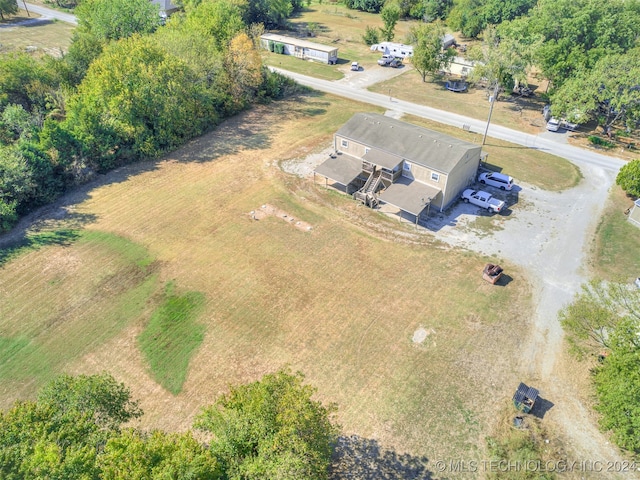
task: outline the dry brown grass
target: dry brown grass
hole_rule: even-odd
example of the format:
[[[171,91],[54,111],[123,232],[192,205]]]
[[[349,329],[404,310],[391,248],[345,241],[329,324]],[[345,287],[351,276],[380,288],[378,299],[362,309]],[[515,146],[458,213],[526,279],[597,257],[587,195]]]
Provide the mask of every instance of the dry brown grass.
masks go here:
[[[146,412],[141,425],[179,430],[188,428],[199,408],[209,403],[231,383],[251,381],[286,364],[305,373],[310,383],[318,387],[318,398],[339,404],[339,420],[346,432],[377,439],[384,447],[436,459],[457,457],[478,458],[502,400],[509,398],[517,381],[518,348],[527,335],[530,315],[529,290],[525,280],[515,280],[500,288],[482,281],[480,270],[486,259],[444,248],[430,236],[354,203],[347,197],[313,186],[310,181],[283,174],[276,164],[328,146],[332,132],[363,105],[324,96],[310,96],[256,108],[224,123],[221,127],[159,161],[126,168],[105,177],[104,182],[87,191],[87,199],[71,207],[76,214],[96,219],[85,228],[119,236],[144,249],[157,261],[158,288],[171,279],[182,289],[204,292],[206,309],[198,321],[207,325],[204,342],[193,358],[183,391],[175,397],[152,382],[135,340],[155,303],[151,294],[141,317],[127,320],[119,334],[59,363],[59,370],[88,373],[108,370],[131,386]],[[24,255],[3,266],[3,278],[20,276],[38,284],[11,314],[0,318],[0,336],[17,335],[23,318],[36,314],[35,306],[50,305],[55,308],[82,292],[82,285],[74,287],[71,276],[65,286],[67,300],[55,286],[39,280],[43,266],[55,261],[56,246]],[[313,226],[308,233],[274,216],[252,221],[248,212],[268,203]],[[79,267],[88,272],[105,263],[104,255],[78,255],[79,243],[64,248],[65,256],[77,259]],[[38,383],[19,391],[3,390],[3,407],[24,392],[33,392]],[[0,305],[17,294],[11,282],[0,288]],[[413,332],[421,326],[432,332],[422,344],[412,343]],[[89,320],[99,325],[104,319],[97,311]],[[507,266],[515,279],[523,278],[513,266]]]
[[[5,53],[15,51],[25,51],[29,46],[31,51],[35,50],[55,56],[60,56],[62,52],[66,52],[71,42],[72,34],[75,26],[63,22],[46,20],[42,22],[23,25],[13,25],[11,24],[32,19],[39,17],[33,13],[28,18],[25,11],[20,9],[20,15],[11,18],[9,22],[0,27],[0,53]]]

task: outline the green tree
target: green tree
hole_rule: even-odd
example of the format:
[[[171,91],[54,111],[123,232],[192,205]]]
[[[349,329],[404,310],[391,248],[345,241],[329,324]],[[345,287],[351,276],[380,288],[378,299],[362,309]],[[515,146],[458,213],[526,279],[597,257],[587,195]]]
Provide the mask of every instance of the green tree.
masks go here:
[[[412,5],[409,11],[409,16],[418,19],[420,19],[426,22],[432,22],[436,20],[445,20],[448,16],[450,11],[454,4],[453,0],[420,0]]]
[[[381,28],[381,33],[383,38],[387,41],[392,41],[395,35],[394,31],[397,23],[400,17],[400,9],[396,4],[392,3],[387,3],[382,9],[380,13],[384,24],[384,27]]]
[[[162,152],[174,148],[200,133],[211,124],[217,124],[218,116],[207,83],[198,78],[184,61],[164,51],[153,38],[134,36],[110,45],[99,59],[93,62],[76,95],[69,99],[67,107],[67,118],[65,127],[75,136],[83,147],[84,155],[96,162],[98,169],[108,169],[120,163],[156,156]]]
[[[511,38],[500,39],[494,27],[487,27],[484,31],[482,45],[471,49],[468,54],[469,59],[477,61],[470,76],[474,80],[485,79],[490,88],[499,86],[508,91],[512,90],[516,82],[526,85],[527,71],[529,64],[529,60],[527,48]]]
[[[327,479],[333,443],[337,439],[338,429],[331,421],[333,406],[325,407],[320,402],[312,400],[314,388],[303,384],[303,374],[291,374],[287,370],[264,376],[260,381],[234,388],[213,405],[204,409],[197,417],[195,427],[213,434],[212,450],[221,459],[228,479],[246,480],[270,478],[287,479]]]
[[[109,438],[116,434],[121,421],[136,417],[141,413],[137,407],[137,403],[131,401],[128,389],[106,374],[96,376],[64,377],[55,380],[40,393],[36,402],[17,402],[8,412],[0,412],[0,479],[68,479],[91,480],[99,478],[99,469],[96,464],[98,454]]]
[[[365,28],[365,32],[362,38],[365,44],[369,46],[379,43],[380,39],[379,33],[378,29],[367,25]]]
[[[595,382],[598,401],[596,408],[602,415],[600,423],[603,428],[611,431],[614,441],[621,447],[635,453],[640,453],[640,321],[636,318],[627,317],[621,321],[612,334],[610,343],[611,353],[595,371]]]
[[[414,67],[420,74],[424,83],[428,74],[434,75],[437,71],[445,69],[450,65],[455,55],[455,49],[443,49],[444,26],[438,22],[428,24],[421,24],[412,28],[410,32],[410,43],[414,45],[414,52],[411,60]]]
[[[154,31],[159,24],[159,5],[152,3],[147,0],[83,0],[75,11],[78,21],[79,29],[89,33],[103,41],[117,40],[123,38],[129,37],[136,33],[143,35]]]
[[[625,53],[608,55],[600,59],[591,70],[583,71],[566,81],[551,94],[552,108],[554,115],[571,117],[578,123],[585,123],[590,120],[596,120],[607,129],[615,123],[625,123],[629,129],[635,129],[637,124],[640,120],[640,86],[637,81],[640,76],[640,48],[636,48]]]
[[[447,23],[450,28],[461,32],[463,36],[473,38],[477,37],[486,27],[486,23],[481,13],[483,4],[482,0],[458,0],[454,5],[447,18]]]
[[[217,0],[202,3],[188,12],[184,25],[180,25],[181,33],[192,32],[213,38],[217,50],[221,52],[225,51],[232,38],[245,29],[245,24],[243,20],[243,15],[245,14],[246,6],[232,0]]]
[[[615,283],[592,281],[590,283],[583,285],[580,293],[576,295],[572,303],[564,308],[559,314],[559,318],[573,351],[580,356],[587,354],[598,354],[604,349],[610,348],[610,335],[620,321],[621,315],[636,317],[640,320],[640,296],[637,292],[629,290],[628,286]]]
[[[627,194],[636,197],[640,197],[640,159],[635,159],[624,165],[620,170],[616,178],[616,184],[620,186]]]
[[[144,433],[133,429],[129,429],[108,439],[103,452],[98,459],[101,480],[187,479],[208,480],[216,480],[222,477],[222,472],[219,464],[211,451],[196,441],[190,433],[178,434],[170,434],[159,431]]]
[[[17,0],[0,0],[0,19],[4,20],[6,15],[13,15],[18,13],[18,9]]]
[[[515,22],[524,24],[522,28],[518,27],[524,38],[542,38],[535,52],[537,65],[542,71],[543,75],[558,87],[571,78],[590,70],[600,58],[614,54],[623,53],[636,45],[636,39],[640,33],[640,10],[637,6],[637,2],[628,2],[624,0],[613,0],[605,2],[598,0],[540,0],[536,8],[532,9],[529,16],[520,18]],[[525,39],[523,43],[532,43]]]
[[[87,415],[100,427],[112,429],[117,429],[120,424],[143,415],[137,401],[132,401],[130,389],[123,384],[118,382],[110,375],[106,373],[96,375],[86,375],[72,376],[64,374],[58,377],[40,391],[38,398],[38,403],[51,406],[59,414],[63,415],[67,412],[72,411]]]

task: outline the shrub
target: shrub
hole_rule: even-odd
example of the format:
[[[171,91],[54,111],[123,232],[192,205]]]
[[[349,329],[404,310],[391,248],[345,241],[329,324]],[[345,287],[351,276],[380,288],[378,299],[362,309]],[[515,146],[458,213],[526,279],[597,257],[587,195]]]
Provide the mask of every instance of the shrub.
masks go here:
[[[379,43],[380,39],[380,35],[379,30],[375,28],[370,26],[365,26],[365,32],[362,38],[366,45],[370,46],[374,44]]]
[[[607,148],[613,148],[614,144],[611,142],[595,135],[591,135],[587,138],[592,144],[600,146]]]

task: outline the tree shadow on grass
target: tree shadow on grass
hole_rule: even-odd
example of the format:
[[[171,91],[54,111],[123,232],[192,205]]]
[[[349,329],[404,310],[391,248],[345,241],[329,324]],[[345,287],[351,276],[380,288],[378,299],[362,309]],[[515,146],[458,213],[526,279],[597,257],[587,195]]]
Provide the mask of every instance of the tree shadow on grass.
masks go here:
[[[433,478],[432,473],[427,468],[428,459],[424,457],[418,457],[407,454],[400,455],[394,451],[385,449],[375,440],[354,435],[347,437],[343,436],[339,438],[335,448],[329,478],[334,480],[429,480]]]
[[[16,256],[25,251],[37,249],[52,245],[62,245],[66,246],[72,244],[80,235],[80,231],[72,228],[62,228],[62,229],[38,232],[29,235],[25,235],[18,242],[4,248],[0,249],[0,267]]]

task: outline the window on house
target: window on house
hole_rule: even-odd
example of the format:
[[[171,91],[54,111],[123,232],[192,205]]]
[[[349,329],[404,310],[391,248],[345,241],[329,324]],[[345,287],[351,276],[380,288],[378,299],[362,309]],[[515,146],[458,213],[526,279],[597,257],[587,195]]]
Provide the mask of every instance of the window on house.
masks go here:
[[[431,176],[431,180],[435,182],[439,182],[439,174],[434,172],[432,172]]]
[[[345,148],[348,148],[348,144],[349,145],[347,140],[343,139],[341,141],[341,146]]]

